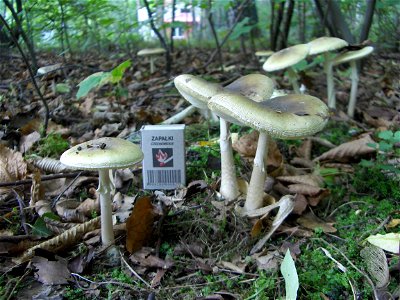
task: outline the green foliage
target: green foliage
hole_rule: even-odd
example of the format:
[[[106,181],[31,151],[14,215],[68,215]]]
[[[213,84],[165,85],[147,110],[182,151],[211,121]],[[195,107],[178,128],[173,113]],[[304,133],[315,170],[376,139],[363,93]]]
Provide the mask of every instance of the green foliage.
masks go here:
[[[79,288],[73,287],[74,288],[67,286],[63,294],[64,299],[69,300],[83,300],[87,299],[83,290]]]
[[[78,84],[79,88],[76,97],[78,99],[87,95],[92,89],[100,87],[108,83],[118,84],[121,80],[124,74],[125,70],[131,66],[131,61],[127,60],[122,63],[109,72],[99,72],[92,74],[86,78]]]
[[[36,154],[43,157],[48,157],[59,158],[59,157],[63,152],[69,148],[69,143],[60,135],[62,134],[54,133],[49,133],[47,136],[39,141],[36,151]]]
[[[290,250],[288,249],[282,262],[281,267],[281,272],[284,278],[285,282],[286,299],[296,299],[297,297],[297,291],[299,287],[299,282],[295,264],[292,257],[291,258]]]
[[[49,218],[55,220],[60,220],[60,218],[56,215],[50,212],[51,213],[47,213],[43,214],[43,216],[38,218],[35,222],[33,226],[33,229],[32,234],[35,235],[46,238],[54,234],[53,233],[53,232],[47,228],[46,223],[44,220],[44,218]]]
[[[250,18],[248,17],[246,17],[238,23],[229,38],[231,40],[236,40],[242,35],[249,33],[255,26],[256,25],[249,25]]]

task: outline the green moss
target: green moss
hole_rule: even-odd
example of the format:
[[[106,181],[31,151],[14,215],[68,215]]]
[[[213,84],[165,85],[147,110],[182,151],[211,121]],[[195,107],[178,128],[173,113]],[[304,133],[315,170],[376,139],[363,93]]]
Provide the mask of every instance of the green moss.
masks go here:
[[[60,135],[62,134],[54,133],[50,133],[44,138],[40,140],[37,146],[33,151],[35,151],[37,155],[41,156],[42,157],[49,157],[56,158],[58,159],[63,152],[69,148],[69,143]]]

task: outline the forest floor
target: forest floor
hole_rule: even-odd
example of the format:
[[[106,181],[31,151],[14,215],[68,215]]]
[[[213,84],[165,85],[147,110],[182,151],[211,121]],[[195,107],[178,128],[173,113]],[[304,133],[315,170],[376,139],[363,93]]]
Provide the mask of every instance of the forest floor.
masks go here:
[[[151,191],[142,189],[141,166],[115,173],[116,192],[113,199],[116,245],[120,256],[117,263],[109,258],[99,238],[97,173],[64,170],[58,162],[60,155],[71,146],[92,139],[108,136],[127,138],[140,144],[139,130],[143,125],[160,123],[188,106],[172,84],[174,76],[193,70],[205,79],[225,85],[246,74],[263,72],[259,63],[237,54],[224,53],[229,72],[201,68],[211,52],[206,50],[180,51],[175,52],[172,76],[164,75],[162,58],[156,62],[157,70],[150,75],[146,61],[134,58],[119,84],[108,84],[76,100],[77,84],[95,72],[110,70],[129,57],[89,55],[75,56],[64,62],[61,57],[50,53],[39,54],[39,66],[62,64],[53,71],[35,78],[50,109],[50,123],[45,137],[40,136],[44,110],[42,100],[38,97],[21,56],[10,53],[0,55],[0,104],[1,108],[0,147],[0,299],[282,299],[289,289],[280,270],[285,253],[289,248],[299,279],[298,299],[387,299],[400,297],[400,255],[371,245],[366,240],[370,235],[394,233],[400,234],[400,73],[400,54],[377,53],[365,60],[359,84],[357,109],[353,120],[345,115],[350,91],[350,71],[344,67],[335,70],[338,107],[323,131],[311,138],[287,141],[277,140],[269,144],[268,177],[265,187],[269,203],[277,203],[285,194],[295,195],[295,206],[291,214],[282,220],[272,236],[255,252],[254,247],[271,229],[277,211],[250,219],[240,216],[237,211],[245,196],[228,205],[220,200],[218,189],[220,171],[219,124],[207,121],[197,112],[181,121],[186,125],[185,136],[187,186],[175,190]],[[250,129],[231,125],[236,164],[243,194],[250,177],[258,134]],[[317,66],[298,73],[308,92],[326,102],[326,84],[322,69]],[[268,75],[275,79],[279,88],[290,89],[282,71]],[[55,237],[60,239],[46,246],[31,248]],[[84,230],[74,226],[91,220],[92,225]],[[66,237],[61,235],[72,228],[76,230]]]

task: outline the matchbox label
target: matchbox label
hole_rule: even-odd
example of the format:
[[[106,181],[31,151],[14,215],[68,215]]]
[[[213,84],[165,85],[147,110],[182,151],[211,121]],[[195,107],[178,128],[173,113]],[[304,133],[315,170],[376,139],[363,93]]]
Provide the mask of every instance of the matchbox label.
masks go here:
[[[186,181],[185,166],[185,159],[184,134],[185,125],[176,124],[172,125],[146,125],[141,128],[141,144],[144,155],[143,164],[143,189],[173,189],[184,186]]]
[[[173,167],[173,149],[171,148],[154,148],[152,149],[153,157],[153,166],[154,168]]]

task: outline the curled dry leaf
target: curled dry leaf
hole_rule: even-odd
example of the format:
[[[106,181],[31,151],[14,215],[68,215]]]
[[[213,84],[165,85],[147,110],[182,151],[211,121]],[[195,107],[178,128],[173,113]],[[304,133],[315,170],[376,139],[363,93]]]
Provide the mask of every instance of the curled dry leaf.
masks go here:
[[[375,285],[379,288],[384,288],[389,282],[390,277],[389,273],[389,269],[386,256],[383,250],[376,246],[372,245],[364,248],[359,252],[364,261],[367,267],[368,272],[374,280]]]
[[[346,161],[368,154],[374,153],[376,150],[372,147],[367,145],[375,143],[369,134],[364,134],[359,139],[344,143],[324,153],[318,157],[314,159],[314,161],[329,160],[342,161]]]
[[[45,172],[58,174],[59,173],[67,172],[72,170],[68,168],[68,167],[62,164],[59,160],[50,158],[48,157],[44,158],[38,157],[30,160],[31,163],[36,167],[41,170]]]

